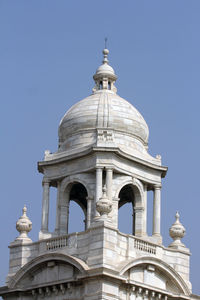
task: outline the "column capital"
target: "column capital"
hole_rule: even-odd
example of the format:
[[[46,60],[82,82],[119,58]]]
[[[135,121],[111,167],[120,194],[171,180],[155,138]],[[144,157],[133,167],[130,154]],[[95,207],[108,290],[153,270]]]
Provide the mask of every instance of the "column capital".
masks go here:
[[[156,184],[158,185],[154,185],[154,189],[156,190],[160,190],[162,187],[162,185],[160,184]]]
[[[61,185],[61,181],[59,179],[57,182],[57,187],[60,187]]]
[[[86,200],[92,200],[90,201],[94,200],[94,197],[92,196],[88,197],[90,196],[86,196]]]
[[[44,177],[42,181],[42,185],[49,184],[50,184],[50,181],[52,181],[48,178]]]
[[[106,171],[113,171],[114,167],[112,166],[107,166],[105,167]]]
[[[105,169],[104,168],[103,166],[97,166],[95,167],[97,172],[98,171]]]
[[[144,190],[147,190],[148,186],[148,183],[144,182],[143,185]]]

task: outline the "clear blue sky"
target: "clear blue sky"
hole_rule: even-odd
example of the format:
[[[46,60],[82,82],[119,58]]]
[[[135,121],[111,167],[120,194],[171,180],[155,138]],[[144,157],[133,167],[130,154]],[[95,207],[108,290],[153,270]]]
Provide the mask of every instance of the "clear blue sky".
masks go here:
[[[165,246],[170,243],[168,229],[174,221],[175,211],[179,210],[182,222],[186,228],[187,232],[184,242],[191,250],[191,280],[193,284],[193,292],[200,294],[200,281],[199,277],[200,261],[199,257],[200,249],[200,198],[199,194],[200,144],[199,132],[200,126],[200,37],[200,0],[194,0],[157,0],[103,1],[29,0],[0,0],[0,90],[1,112],[0,124],[1,138],[1,180],[0,197],[1,201],[0,220],[0,262],[1,268],[0,281],[3,285],[8,268],[8,245],[17,235],[14,224],[21,214],[22,207],[26,202],[28,209],[28,214],[33,223],[33,229],[29,236],[36,241],[40,228],[42,189],[41,184],[42,176],[37,171],[37,161],[43,159],[44,150],[57,151],[57,131],[60,119],[71,105],[90,94],[93,86],[92,76],[102,60],[101,51],[104,45],[104,37],[108,36],[109,59],[118,76],[117,86],[119,95],[130,101],[143,115],[150,128],[149,150],[152,155],[161,154],[163,163],[169,167],[167,177],[163,180],[162,199],[162,231]],[[52,220],[55,213],[52,205],[51,210]],[[52,192],[52,199],[56,194]]]

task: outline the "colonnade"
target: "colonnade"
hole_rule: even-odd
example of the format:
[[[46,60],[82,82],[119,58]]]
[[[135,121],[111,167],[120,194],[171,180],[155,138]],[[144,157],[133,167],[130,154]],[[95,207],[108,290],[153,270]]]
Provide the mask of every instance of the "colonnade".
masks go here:
[[[137,236],[142,236],[146,234],[146,230],[147,224],[146,220],[147,218],[147,185],[144,185],[143,188],[144,194],[139,196],[143,197],[143,207],[134,207],[134,230]],[[59,234],[63,234],[68,232],[68,228],[63,228],[69,225],[65,222],[68,220],[69,212],[69,202],[65,203],[61,210],[60,201],[60,187],[61,183],[58,181],[57,192],[57,203],[56,220],[55,233]],[[152,236],[157,238],[161,237],[160,229],[161,211],[161,185],[155,185],[153,190],[154,194],[153,207],[153,223]],[[42,216],[41,232],[48,233],[49,213],[49,204],[50,184],[50,180],[44,177],[42,184],[43,186]],[[102,195],[103,181],[103,175],[104,167],[96,167],[95,198],[95,204],[100,199]],[[110,166],[105,169],[105,181],[108,200],[112,201],[113,179],[113,170]],[[87,198],[86,226],[86,228],[89,228],[93,220],[92,219],[94,216],[98,217],[98,213],[95,208],[95,215],[92,215],[92,199],[88,197]]]

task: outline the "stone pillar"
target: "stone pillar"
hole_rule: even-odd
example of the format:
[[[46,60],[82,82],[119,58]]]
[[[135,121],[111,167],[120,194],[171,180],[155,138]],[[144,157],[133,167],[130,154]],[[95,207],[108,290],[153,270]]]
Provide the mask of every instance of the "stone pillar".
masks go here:
[[[59,233],[60,221],[60,191],[61,183],[59,180],[57,183],[57,195],[56,210],[56,218],[55,233],[59,234],[57,233]]]
[[[87,225],[86,229],[88,229],[90,227],[91,223],[91,206],[92,198],[91,200],[88,196],[86,199],[87,199]]]
[[[112,225],[116,228],[118,228],[118,216],[119,210],[118,206],[120,199],[118,198],[113,198],[112,201],[112,206],[113,204],[112,211]]]
[[[135,236],[142,237],[143,235],[143,216],[144,208],[142,207],[134,207],[135,217]]]
[[[101,167],[97,167],[96,170],[96,186],[95,201],[95,203],[96,201],[95,206],[96,204],[102,195],[102,182],[103,168]],[[96,210],[96,206],[95,208],[95,216],[98,216],[98,212]]]
[[[68,235],[69,227],[69,210],[70,202],[69,200],[66,206],[66,215],[67,225],[66,232]]]
[[[143,235],[146,236],[147,234],[147,186],[145,183],[143,188],[144,190],[144,206],[143,221]]]
[[[106,182],[107,196],[110,201],[112,201],[112,185],[113,173],[113,169],[111,168],[106,168]]]
[[[43,185],[43,193],[42,210],[42,216],[41,231],[44,232],[48,232],[48,228],[49,214],[49,196],[50,184],[50,180],[46,178],[44,178],[42,183]]]
[[[66,235],[68,232],[68,225],[69,207],[69,193],[63,193],[61,190],[60,192],[60,204],[59,225],[59,234],[62,235]]]
[[[154,193],[153,210],[153,236],[156,237],[160,238],[161,236],[160,232],[160,228],[161,210],[161,186],[156,185],[155,187],[154,185]]]

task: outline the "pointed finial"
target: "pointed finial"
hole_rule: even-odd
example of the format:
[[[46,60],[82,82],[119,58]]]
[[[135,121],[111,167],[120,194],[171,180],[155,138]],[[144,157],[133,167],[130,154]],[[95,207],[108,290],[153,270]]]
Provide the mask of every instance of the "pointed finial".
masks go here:
[[[179,218],[180,220],[180,216],[177,210],[175,217],[176,220],[175,223],[180,223]]]
[[[105,39],[105,49],[107,49],[107,36]]]
[[[23,216],[26,216],[27,208],[25,204],[24,205],[24,206],[22,210],[23,214]]]
[[[108,61],[107,57],[109,53],[109,50],[107,48],[107,38],[105,38],[105,47],[103,51],[104,59],[103,60],[103,64],[108,64],[109,61]]]

